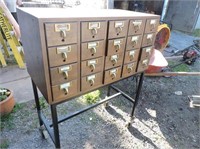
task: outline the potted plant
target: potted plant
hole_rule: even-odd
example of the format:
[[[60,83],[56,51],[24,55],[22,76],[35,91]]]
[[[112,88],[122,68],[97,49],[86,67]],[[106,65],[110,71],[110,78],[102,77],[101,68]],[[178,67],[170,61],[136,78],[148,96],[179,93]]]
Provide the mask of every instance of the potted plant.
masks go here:
[[[11,90],[4,88],[0,88],[0,113],[1,117],[3,115],[9,114],[12,110],[14,108],[15,102],[13,95],[13,92]]]

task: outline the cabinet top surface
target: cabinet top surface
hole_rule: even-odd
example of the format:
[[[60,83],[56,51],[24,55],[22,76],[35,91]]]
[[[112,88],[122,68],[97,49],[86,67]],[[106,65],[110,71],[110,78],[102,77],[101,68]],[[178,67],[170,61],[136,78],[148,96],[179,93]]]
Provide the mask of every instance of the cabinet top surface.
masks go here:
[[[36,17],[37,18],[87,18],[92,17],[99,18],[106,17],[104,18],[111,17],[138,17],[136,16],[145,17],[158,17],[158,15],[137,12],[125,10],[115,9],[90,9],[64,8],[19,8],[19,10],[20,10],[31,15]]]

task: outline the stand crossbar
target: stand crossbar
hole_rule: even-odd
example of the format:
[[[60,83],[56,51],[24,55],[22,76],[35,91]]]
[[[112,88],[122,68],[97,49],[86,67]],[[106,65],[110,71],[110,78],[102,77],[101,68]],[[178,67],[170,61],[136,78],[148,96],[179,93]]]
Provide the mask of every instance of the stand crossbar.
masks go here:
[[[128,95],[123,91],[119,89],[113,85],[109,85],[108,88],[107,95],[105,99],[103,99],[97,103],[77,111],[58,120],[56,105],[57,107],[57,104],[50,105],[52,123],[49,123],[43,114],[39,103],[39,99],[38,95],[37,88],[33,80],[32,79],[32,83],[34,94],[36,106],[39,120],[39,123],[42,128],[43,124],[47,131],[55,145],[56,148],[60,148],[60,142],[59,129],[58,124],[74,117],[89,110],[102,104],[109,101],[114,98],[120,95],[124,96],[127,99],[134,104],[131,111],[130,118],[131,121],[128,122],[128,126],[130,126],[131,122],[133,119],[133,117],[136,105],[137,105],[140,93],[142,86],[144,74],[143,71],[140,75],[139,83],[140,84],[136,85],[135,99],[134,99]],[[117,93],[110,95],[110,93],[111,89],[115,90]]]

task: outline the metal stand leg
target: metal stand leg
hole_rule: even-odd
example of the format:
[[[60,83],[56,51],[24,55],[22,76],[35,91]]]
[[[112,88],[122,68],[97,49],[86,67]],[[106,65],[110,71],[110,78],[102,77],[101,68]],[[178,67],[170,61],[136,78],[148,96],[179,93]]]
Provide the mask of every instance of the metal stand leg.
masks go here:
[[[41,112],[41,108],[39,102],[39,98],[36,85],[35,84],[32,79],[32,85],[34,94],[35,104],[36,102],[36,107],[38,115],[40,127],[41,126],[43,125],[43,123],[40,117]]]
[[[109,84],[107,92],[107,97],[111,96],[110,95],[110,92],[111,88]]]
[[[135,109],[138,103],[139,97],[141,90],[144,76],[144,73],[141,73],[139,83],[136,87],[136,92],[135,101],[133,105],[130,117],[130,123],[129,121],[128,125],[129,127],[133,119]]]
[[[110,95],[111,86],[109,84],[107,91],[107,95],[105,96],[109,97]],[[106,102],[103,104],[105,108],[109,106],[108,100],[107,102]]]
[[[55,146],[56,148],[60,148],[60,142],[59,131],[58,122],[57,111],[56,106],[58,105],[51,105],[51,108],[52,122],[54,134],[54,140]]]

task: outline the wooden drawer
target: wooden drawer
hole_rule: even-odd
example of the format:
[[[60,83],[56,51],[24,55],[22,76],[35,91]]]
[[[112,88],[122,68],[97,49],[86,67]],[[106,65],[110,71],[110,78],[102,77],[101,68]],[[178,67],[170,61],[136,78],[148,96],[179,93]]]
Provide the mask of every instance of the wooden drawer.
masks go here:
[[[108,48],[107,55],[112,55],[118,53],[123,52],[125,48],[126,38],[117,38],[119,39],[109,40],[108,41]]]
[[[116,21],[109,21],[109,30],[108,37],[109,39],[121,37],[125,37],[127,35],[128,25],[128,20],[120,20]]]
[[[47,45],[49,46],[64,45],[66,44],[77,43],[77,36],[78,38],[77,31],[77,23],[67,22],[69,23],[53,23],[45,24],[46,35]]]
[[[150,58],[153,51],[153,47],[152,46],[148,47],[142,48],[142,52],[140,60],[149,59]]]
[[[103,70],[104,63],[104,59],[103,57],[99,57],[101,58],[92,59],[84,61],[81,63],[81,71],[82,69],[81,74],[83,76],[98,72]]]
[[[107,28],[107,22],[105,21],[100,21],[98,22],[82,22],[81,25],[82,37],[81,35],[82,39],[81,38],[82,42],[96,40],[104,39],[106,38]]]
[[[159,19],[147,19],[145,30],[145,34],[146,33],[156,32],[157,30],[157,28],[159,24]]]
[[[148,34],[144,34],[144,35],[142,43],[143,48],[145,46],[149,46],[154,45],[155,37],[155,33],[150,33]]]
[[[77,60],[78,53],[77,50],[77,46],[76,44],[74,45],[70,45],[59,47],[53,47],[48,49],[49,61],[50,67],[58,66],[60,65],[64,65],[69,63],[76,62]]]
[[[76,80],[72,80],[72,81],[58,85],[54,86],[52,86],[53,98],[54,101],[57,101],[71,97],[76,94],[77,94],[78,90],[78,81]]]
[[[136,36],[132,36],[128,37],[127,42],[127,48],[125,49],[130,50],[134,48],[140,48],[142,40],[142,35],[134,35]]]
[[[135,35],[142,34],[144,30],[145,25],[145,21],[147,20],[143,19],[133,19],[135,20],[130,20],[129,27],[128,35]]]
[[[101,72],[94,74],[83,77],[82,77],[81,81],[82,79],[82,84],[81,89],[82,91],[86,91],[102,86],[103,81],[103,77],[102,72]]]
[[[105,69],[109,69],[113,67],[116,67],[122,65],[123,57],[124,53],[119,53],[114,55],[108,56],[106,56],[105,65]]]
[[[150,59],[142,59],[144,60],[140,60],[138,65],[137,72],[140,72],[146,70],[148,68],[149,60]]]
[[[138,60],[138,58],[140,50],[138,49],[134,50],[126,51],[125,56],[124,64],[125,62],[125,64],[128,63],[133,62]]]
[[[127,77],[132,75],[136,73],[136,70],[137,62],[132,62],[134,63],[125,64],[123,67],[122,77]]]
[[[114,82],[120,79],[121,73],[121,67],[118,67],[113,69],[107,70],[105,71],[104,80],[104,84],[108,84],[112,82]]]
[[[51,83],[52,85],[56,85],[64,83],[72,80],[77,79],[78,68],[77,67],[77,63],[75,63],[73,64],[67,65],[59,67],[53,68],[50,69],[51,79]]]
[[[104,56],[105,52],[105,40],[101,40],[101,41],[90,42],[86,43],[82,43],[81,56],[82,60],[90,59],[102,56]]]

